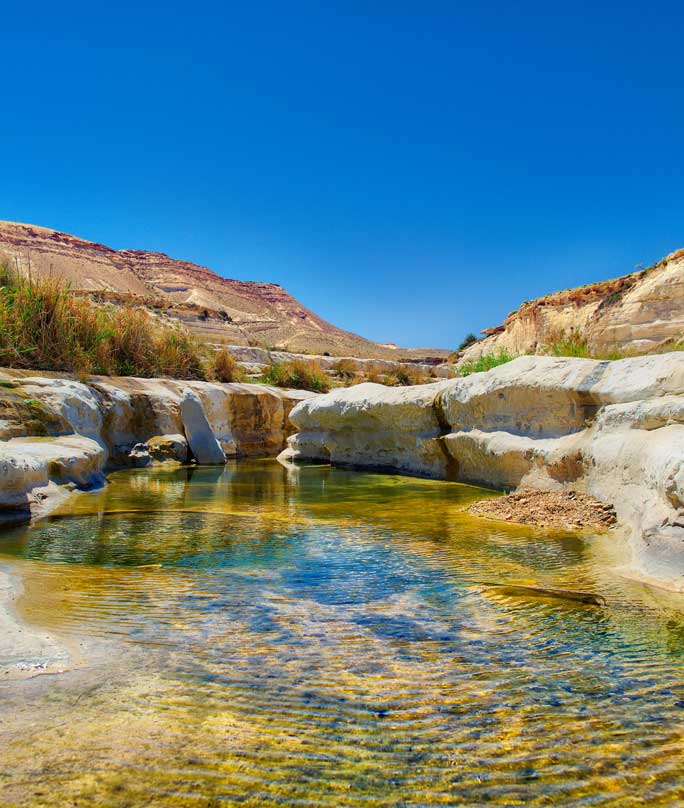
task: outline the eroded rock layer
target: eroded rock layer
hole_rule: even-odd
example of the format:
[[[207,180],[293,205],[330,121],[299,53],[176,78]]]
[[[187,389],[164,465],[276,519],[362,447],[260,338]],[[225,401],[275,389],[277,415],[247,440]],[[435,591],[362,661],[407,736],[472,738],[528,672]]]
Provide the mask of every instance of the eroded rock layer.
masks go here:
[[[328,460],[335,464],[390,468],[408,473],[487,485],[503,489],[572,490],[584,492],[614,507],[619,520],[630,529],[631,567],[674,588],[684,589],[684,353],[678,352],[609,362],[527,355],[487,373],[411,388],[387,388],[372,383],[335,391],[298,404],[289,416],[299,432],[290,438],[284,460]]]
[[[617,352],[628,355],[645,353],[682,339],[684,332],[684,250],[677,250],[650,267],[621,277],[558,292],[524,303],[507,317],[503,325],[483,331],[485,338],[467,348],[461,360],[474,360],[485,354],[507,352],[516,355],[546,351],[555,341],[576,334],[592,352],[603,355]]]
[[[140,467],[156,462],[224,463],[227,457],[276,455],[283,447],[291,428],[287,417],[293,405],[312,394],[302,391],[287,391],[262,385],[210,383],[152,379],[94,377],[86,383],[54,375],[32,375],[28,372],[0,370],[0,512],[25,516],[50,506],[72,488],[86,489],[103,483],[105,467]]]
[[[449,351],[430,349],[402,349],[373,342],[331,324],[303,305],[278,284],[239,280],[222,277],[208,268],[158,252],[129,249],[118,250],[65,233],[29,224],[0,221],[0,263],[7,261],[24,272],[47,276],[59,276],[69,283],[72,289],[112,305],[127,304],[144,305],[158,315],[178,320],[204,341],[215,344],[233,343],[244,346],[259,344],[275,345],[287,351],[388,359],[446,359]]]

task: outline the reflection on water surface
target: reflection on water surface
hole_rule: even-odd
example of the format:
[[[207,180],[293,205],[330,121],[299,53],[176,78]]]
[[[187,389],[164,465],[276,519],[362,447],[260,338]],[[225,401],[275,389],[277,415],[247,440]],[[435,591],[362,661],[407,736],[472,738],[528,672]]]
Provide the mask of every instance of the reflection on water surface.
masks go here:
[[[91,665],[67,675],[5,687],[0,715],[0,803],[28,805],[197,806],[671,805],[684,801],[682,742],[684,727],[684,613],[681,599],[624,580],[611,572],[614,538],[584,538],[477,521],[460,510],[483,492],[466,486],[318,467],[287,469],[272,461],[244,461],[225,468],[120,472],[102,492],[75,496],[54,517],[27,528],[7,529],[0,537],[1,559],[20,569],[26,583],[20,609],[30,621],[63,637],[81,641]],[[516,581],[598,591],[609,599],[606,609],[557,600],[503,596],[477,582]]]

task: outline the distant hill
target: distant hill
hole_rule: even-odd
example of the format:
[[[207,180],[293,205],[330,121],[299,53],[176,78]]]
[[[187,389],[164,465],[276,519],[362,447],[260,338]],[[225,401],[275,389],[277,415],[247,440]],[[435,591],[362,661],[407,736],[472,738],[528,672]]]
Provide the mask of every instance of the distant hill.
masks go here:
[[[207,268],[160,253],[129,249],[117,250],[64,233],[35,225],[0,221],[0,257],[8,258],[23,271],[61,276],[70,282],[73,288],[96,298],[118,303],[131,302],[154,307],[182,321],[193,331],[209,342],[243,345],[260,345],[296,352],[394,359],[444,359],[449,351],[437,349],[403,349],[376,343],[332,325],[305,307],[277,284],[225,279]]]

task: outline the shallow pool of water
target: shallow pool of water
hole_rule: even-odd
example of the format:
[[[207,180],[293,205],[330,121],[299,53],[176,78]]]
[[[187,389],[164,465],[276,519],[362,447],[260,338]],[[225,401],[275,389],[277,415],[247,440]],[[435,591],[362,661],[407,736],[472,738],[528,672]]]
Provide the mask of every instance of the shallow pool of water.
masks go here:
[[[684,600],[622,578],[613,570],[619,553],[615,537],[580,536],[478,521],[461,510],[484,492],[465,485],[317,467],[286,468],[274,461],[244,461],[220,470],[130,471],[113,474],[106,489],[73,497],[54,516],[29,527],[6,529],[0,534],[0,561],[21,573],[25,590],[18,607],[25,618],[82,650],[83,660],[68,674],[3,685],[0,691],[0,805],[101,806],[373,806],[498,805],[623,806],[684,804]],[[484,582],[511,581],[601,592],[608,600],[605,608],[556,599],[504,595]]]

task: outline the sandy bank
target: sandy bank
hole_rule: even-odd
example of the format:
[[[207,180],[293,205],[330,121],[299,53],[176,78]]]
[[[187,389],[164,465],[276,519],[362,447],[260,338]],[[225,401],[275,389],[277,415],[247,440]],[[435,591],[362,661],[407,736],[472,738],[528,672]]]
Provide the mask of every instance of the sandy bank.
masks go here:
[[[22,590],[18,569],[3,563],[0,567],[0,685],[5,682],[28,678],[41,674],[62,673],[70,663],[70,655],[67,648],[46,632],[28,625],[16,613],[14,605]]]

